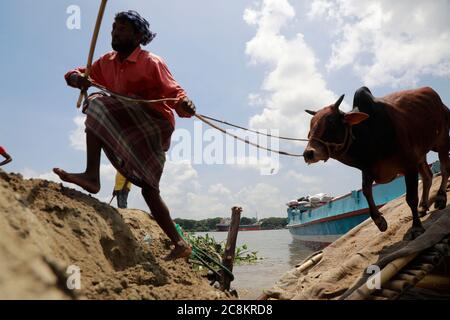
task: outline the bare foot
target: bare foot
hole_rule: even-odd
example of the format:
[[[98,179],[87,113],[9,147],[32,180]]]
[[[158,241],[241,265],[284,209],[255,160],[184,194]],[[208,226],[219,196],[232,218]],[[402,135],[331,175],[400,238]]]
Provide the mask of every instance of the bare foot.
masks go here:
[[[175,260],[181,258],[186,258],[190,256],[192,252],[192,248],[189,245],[185,244],[181,244],[183,245],[178,244],[167,256],[163,258],[163,260],[168,261]]]
[[[71,183],[73,183],[79,186],[90,193],[95,194],[99,192],[100,188],[100,184],[98,180],[94,179],[93,179],[84,173],[74,174],[68,173],[63,170],[59,168],[55,168],[54,167],[53,172],[59,176],[61,180]]]

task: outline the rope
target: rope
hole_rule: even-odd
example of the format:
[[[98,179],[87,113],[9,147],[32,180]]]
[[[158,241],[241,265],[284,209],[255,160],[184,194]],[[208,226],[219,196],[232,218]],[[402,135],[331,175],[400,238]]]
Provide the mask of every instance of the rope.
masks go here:
[[[113,96],[118,98],[129,102],[140,103],[156,103],[168,101],[172,101],[175,102],[181,100],[178,98],[165,98],[161,99],[149,100],[134,98],[129,97],[116,93],[99,84],[94,82],[92,79],[88,79],[91,81],[92,86],[101,90]]]
[[[131,102],[144,103],[156,103],[160,102],[171,101],[175,102],[181,99],[176,98],[167,98],[152,100],[148,100],[142,99],[132,98],[113,92],[105,87],[101,85],[96,83],[90,79],[93,86],[103,91],[123,100]],[[290,138],[291,137],[276,136],[249,129],[244,127],[240,126],[224,121],[220,120],[204,115],[199,115],[204,118],[204,119],[199,119],[203,121],[206,119],[217,122],[237,128],[258,134],[283,140],[297,141],[301,141],[308,142],[308,139]]]
[[[266,136],[276,138],[282,140],[299,141],[303,141],[307,142],[310,140],[306,139],[294,138],[280,136],[276,136],[269,134],[268,134],[253,130],[243,127],[230,123],[210,117],[203,115],[201,116],[205,118],[206,119],[211,120],[217,122],[227,125],[237,128],[247,131]]]
[[[208,119],[226,124],[246,130],[252,132],[258,133],[258,132],[231,124],[206,116],[199,114],[195,114],[195,117],[203,122],[227,135],[231,136],[237,140],[241,141],[245,143],[267,151],[277,153],[283,155],[297,157],[303,157],[303,154],[295,154],[279,150],[275,150],[265,147],[261,146],[246,139],[242,138],[230,133],[205,119]],[[151,100],[132,98],[116,93],[99,84],[95,83],[92,79],[88,79],[91,81],[93,87],[95,87],[120,99],[131,102],[138,103],[155,103],[167,101],[171,101],[175,102],[181,100],[178,98],[167,98]],[[266,134],[267,136],[274,137],[287,140],[309,141],[305,139],[296,139],[292,138],[278,137]]]
[[[352,126],[350,125],[346,127],[346,129],[344,139],[342,143],[333,143],[324,141],[318,138],[312,137],[309,139],[317,141],[325,146],[329,157],[334,156],[340,156],[346,153],[350,147],[352,143],[353,138],[354,139],[352,131]],[[333,152],[331,152],[330,146],[334,147],[334,148]]]
[[[225,134],[245,143],[256,147],[270,152],[274,152],[283,155],[297,157],[303,157],[303,155],[301,154],[295,154],[279,150],[275,150],[265,147],[261,146],[246,139],[244,139],[228,132],[225,130],[215,125],[209,121],[205,119],[202,115],[198,114],[195,114],[195,118],[196,117],[205,123],[214,128],[220,131]]]

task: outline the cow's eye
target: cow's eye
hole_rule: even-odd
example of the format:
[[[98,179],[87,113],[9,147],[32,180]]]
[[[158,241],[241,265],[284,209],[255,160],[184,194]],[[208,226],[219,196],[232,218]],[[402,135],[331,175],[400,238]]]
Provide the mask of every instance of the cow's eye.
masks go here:
[[[336,125],[336,119],[332,118],[328,118],[327,120],[327,124],[332,126]]]

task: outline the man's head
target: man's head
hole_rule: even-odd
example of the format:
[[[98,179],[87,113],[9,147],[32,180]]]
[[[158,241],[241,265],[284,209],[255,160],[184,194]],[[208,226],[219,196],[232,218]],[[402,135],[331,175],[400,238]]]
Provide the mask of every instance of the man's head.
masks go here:
[[[152,41],[156,34],[151,32],[149,28],[150,26],[147,20],[143,18],[135,11],[129,10],[130,11],[120,12],[116,14],[112,30],[112,48],[118,52],[132,52],[139,44],[146,45]]]

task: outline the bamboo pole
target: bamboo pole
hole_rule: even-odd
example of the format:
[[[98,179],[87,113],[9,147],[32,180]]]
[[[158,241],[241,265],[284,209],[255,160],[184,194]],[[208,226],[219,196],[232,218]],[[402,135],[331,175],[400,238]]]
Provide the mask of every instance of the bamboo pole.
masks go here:
[[[301,273],[309,269],[315,265],[319,262],[320,262],[323,256],[323,252],[320,253],[314,256],[309,259],[304,263],[298,267],[296,269],[297,272]]]
[[[384,287],[385,288],[392,291],[397,291],[400,293],[404,291],[413,286],[414,285],[405,280],[394,280],[385,284]]]
[[[232,213],[230,226],[223,258],[221,263],[232,272],[235,255],[235,252],[237,237],[239,229],[240,219],[242,208],[240,207],[232,207]],[[231,279],[227,273],[223,273],[221,284],[221,291],[230,290],[230,285]]]
[[[448,276],[434,275],[426,275],[423,279],[419,281],[416,285],[418,287],[435,290],[442,291],[449,293],[450,291],[450,277]]]
[[[401,270],[405,266],[415,258],[419,253],[415,253],[415,254],[405,257],[400,258],[393,261],[386,265],[380,272],[380,283],[382,287],[385,284]],[[365,282],[363,285],[362,285],[346,298],[346,300],[364,300],[374,292],[377,288],[369,288]]]
[[[394,299],[399,296],[399,293],[395,291],[387,289],[381,289],[379,295],[385,297],[389,299]]]
[[[370,299],[375,300],[384,300],[382,301],[388,300],[388,298],[383,296],[372,296],[372,298]]]
[[[402,273],[397,275],[396,279],[407,281],[411,283],[415,283],[420,280],[420,278],[416,276],[410,275],[406,273]],[[425,276],[425,273],[424,274]]]
[[[425,263],[421,263],[414,266],[414,269],[418,269],[426,273],[427,273],[434,269],[434,265],[433,264]]]
[[[423,278],[426,274],[427,272],[423,270],[421,270],[417,268],[418,269],[411,269],[405,270],[404,274],[408,274],[418,278]]]
[[[107,2],[107,0],[102,0],[97,17],[96,23],[91,41],[89,54],[88,57],[86,68],[85,77],[88,78],[90,73],[91,68],[96,45],[101,24],[106,6]],[[80,93],[77,103],[77,107],[78,109],[81,105],[83,97],[87,95],[87,91],[83,89]]]
[[[410,285],[407,281],[399,280],[394,280],[386,286],[387,282],[395,276],[398,272],[421,253],[417,252],[415,254],[397,259],[385,266],[380,272],[380,280],[381,286],[385,285],[385,288],[403,291]],[[412,270],[406,270],[401,273],[411,273],[417,276],[415,280],[420,280],[420,277],[434,269],[435,265],[441,261],[442,255],[441,257],[442,252],[446,251],[447,241],[445,238],[444,240],[434,246],[435,250],[430,251],[420,257],[419,262],[411,266]],[[365,299],[375,291],[375,288],[371,289],[365,283],[352,293],[345,299],[352,300],[358,300]]]

